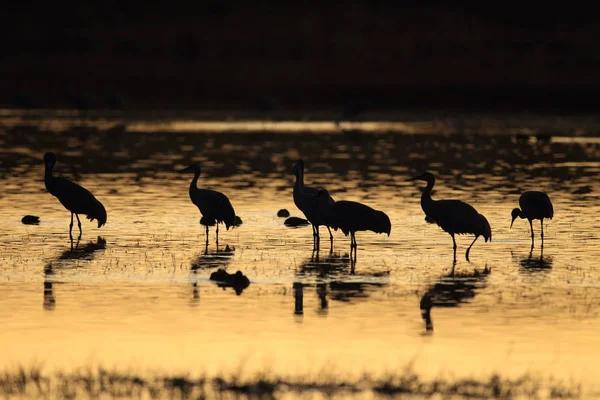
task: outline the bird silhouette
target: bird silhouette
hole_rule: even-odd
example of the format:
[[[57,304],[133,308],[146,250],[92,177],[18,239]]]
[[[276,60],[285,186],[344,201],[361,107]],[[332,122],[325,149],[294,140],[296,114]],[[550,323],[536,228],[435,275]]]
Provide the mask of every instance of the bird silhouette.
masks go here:
[[[312,224],[313,230],[313,250],[319,249],[320,244],[319,226],[326,225],[330,235],[330,245],[333,246],[333,236],[331,232],[330,225],[326,218],[317,208],[314,198],[322,188],[309,187],[304,185],[304,164],[303,160],[298,160],[294,166],[294,172],[296,179],[293,189],[293,197],[295,205],[303,212],[307,220]],[[335,203],[334,199],[327,193],[327,202],[331,205]]]
[[[511,228],[516,218],[528,219],[531,230],[531,247],[533,250],[534,244],[534,232],[532,222],[535,219],[539,219],[541,227],[541,238],[542,246],[543,248],[544,238],[543,222],[544,218],[552,219],[554,214],[553,205],[549,197],[546,193],[539,191],[527,191],[522,193],[519,199],[519,204],[521,208],[514,208],[511,213],[512,219],[510,227]]]
[[[328,201],[329,195],[326,189],[320,189],[318,193],[313,197],[313,201],[317,204],[317,209],[320,215],[323,215],[325,220],[330,221],[331,226],[337,231],[339,229],[343,232],[345,236],[351,235],[350,253],[351,257],[355,262],[356,258],[357,244],[355,236],[356,232],[361,231],[371,231],[375,233],[385,233],[389,236],[391,232],[391,223],[389,217],[385,213],[358,202],[341,200],[332,204]]]
[[[216,242],[218,247],[218,240],[219,224],[222,223],[226,225],[226,230],[235,225],[235,212],[227,196],[220,192],[208,189],[201,189],[197,187],[197,182],[201,172],[200,165],[194,164],[180,171],[185,172],[193,171],[194,175],[189,188],[189,195],[192,203],[196,205],[202,215],[203,224],[206,226],[206,245],[208,245],[209,237],[209,226],[216,225]]]
[[[457,200],[433,200],[431,196],[431,192],[435,182],[435,177],[430,172],[426,172],[418,176],[408,179],[408,181],[419,180],[427,182],[427,185],[422,194],[421,199],[421,206],[426,216],[425,220],[429,223],[434,223],[441,227],[443,230],[451,235],[453,241],[454,259],[456,262],[456,251],[457,247],[455,239],[455,234],[474,234],[475,238],[466,251],[465,257],[468,262],[471,248],[479,236],[483,236],[486,242],[492,239],[492,235],[491,228],[488,221],[483,215],[478,213],[475,208],[464,202]]]
[[[44,155],[45,169],[45,186],[49,193],[58,198],[60,202],[67,210],[71,212],[71,218],[69,234],[72,241],[73,215],[75,214],[78,224],[80,238],[82,234],[81,223],[78,214],[84,214],[90,221],[97,220],[99,229],[107,222],[107,214],[105,208],[101,202],[97,200],[91,192],[79,185],[62,177],[57,177],[53,176],[53,169],[56,163],[56,154],[49,152]]]

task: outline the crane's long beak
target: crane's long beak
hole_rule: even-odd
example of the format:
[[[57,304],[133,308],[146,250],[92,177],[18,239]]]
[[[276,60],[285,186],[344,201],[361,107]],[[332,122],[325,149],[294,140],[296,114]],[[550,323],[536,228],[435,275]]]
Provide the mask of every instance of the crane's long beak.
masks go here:
[[[410,178],[405,181],[412,181],[421,179],[422,175],[417,176],[412,178]]]
[[[187,167],[183,169],[178,171],[179,172],[187,172],[192,170],[191,166]]]
[[[514,221],[516,218],[515,216],[514,218],[512,218],[511,224],[509,229],[511,229],[513,225]]]

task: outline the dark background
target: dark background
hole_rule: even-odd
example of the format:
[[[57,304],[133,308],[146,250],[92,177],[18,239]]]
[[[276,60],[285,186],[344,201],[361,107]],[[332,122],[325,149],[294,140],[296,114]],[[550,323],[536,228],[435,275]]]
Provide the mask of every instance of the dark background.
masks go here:
[[[111,1],[58,6],[52,2],[9,2],[3,6],[1,21],[4,41],[0,66],[0,107],[34,108],[193,109],[274,111],[278,110],[344,110],[349,117],[366,110],[392,110],[412,108],[438,108],[588,112],[598,109],[600,90],[600,18],[595,11],[571,7],[566,3],[525,6],[518,3],[484,3],[476,7],[445,6],[443,2],[354,1],[305,3],[220,1],[162,4],[143,3],[127,4]]]

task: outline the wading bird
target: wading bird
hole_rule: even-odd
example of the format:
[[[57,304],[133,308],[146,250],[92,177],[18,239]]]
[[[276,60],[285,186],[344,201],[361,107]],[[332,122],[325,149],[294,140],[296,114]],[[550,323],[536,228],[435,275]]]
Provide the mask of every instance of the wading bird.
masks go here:
[[[453,240],[454,258],[456,262],[456,251],[457,247],[455,239],[455,234],[474,234],[475,238],[466,251],[466,260],[469,261],[469,254],[471,248],[479,236],[483,236],[486,242],[492,238],[491,228],[486,218],[480,214],[470,205],[464,202],[457,200],[433,200],[431,196],[431,192],[435,182],[433,174],[426,172],[418,176],[407,180],[409,181],[420,180],[427,182],[427,185],[422,194],[421,199],[421,206],[426,216],[425,220],[429,223],[435,223],[439,226],[446,232],[450,234]]]
[[[91,192],[79,185],[64,178],[53,176],[53,168],[56,163],[56,155],[50,151],[44,155],[45,169],[45,186],[49,193],[58,198],[60,202],[67,210],[71,212],[71,218],[69,234],[72,240],[73,216],[75,214],[78,223],[79,231],[79,238],[82,234],[81,223],[78,214],[84,214],[90,221],[97,220],[99,229],[107,222],[107,214],[105,208],[101,202],[97,200]]]
[[[330,221],[331,225],[335,230],[340,229],[347,237],[349,233],[351,237],[351,259],[356,260],[357,243],[355,236],[356,232],[361,231],[371,231],[375,233],[385,233],[389,236],[391,232],[391,223],[389,217],[383,212],[372,208],[364,204],[352,201],[338,201],[331,204],[328,201],[329,195],[326,189],[321,189],[314,198],[320,213],[325,216],[326,220]]]
[[[189,188],[189,195],[192,203],[196,205],[202,215],[202,219],[206,228],[206,243],[208,246],[208,240],[209,226],[216,224],[216,242],[218,247],[218,242],[219,224],[224,222],[226,230],[235,225],[235,212],[227,196],[220,192],[208,189],[201,189],[197,187],[197,182],[201,172],[200,165],[194,164],[180,171],[185,172],[193,171],[194,175]]]
[[[333,236],[331,232],[329,221],[326,220],[326,216],[322,214],[316,206],[314,199],[321,189],[304,185],[304,164],[303,160],[298,160],[294,166],[294,172],[296,179],[293,189],[293,197],[295,205],[303,212],[307,220],[312,224],[313,230],[313,250],[318,250],[320,246],[319,226],[326,225],[330,235],[330,245],[333,246]],[[326,192],[327,196],[326,200],[331,206],[335,203],[334,199]]]
[[[532,220],[539,219],[541,227],[541,236],[542,246],[543,248],[544,237],[543,222],[544,218],[552,219],[554,214],[553,205],[549,197],[546,193],[539,191],[526,191],[520,196],[519,203],[521,209],[515,208],[511,211],[512,219],[510,229],[518,216],[522,219],[528,219],[531,230],[531,247],[534,248],[534,231],[533,229]]]

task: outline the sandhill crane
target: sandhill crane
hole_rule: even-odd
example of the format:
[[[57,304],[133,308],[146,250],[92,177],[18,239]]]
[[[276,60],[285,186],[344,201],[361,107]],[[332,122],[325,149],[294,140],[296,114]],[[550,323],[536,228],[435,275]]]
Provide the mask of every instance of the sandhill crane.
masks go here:
[[[218,247],[218,240],[219,224],[224,222],[226,230],[235,225],[235,212],[227,196],[220,192],[208,189],[201,189],[197,187],[197,182],[201,172],[200,165],[194,164],[180,171],[185,172],[193,171],[194,175],[189,188],[189,195],[192,203],[196,205],[202,215],[202,219],[205,223],[206,229],[206,243],[208,246],[208,240],[209,226],[216,224],[216,242]]]
[[[454,258],[456,262],[456,252],[457,246],[455,240],[455,234],[474,234],[475,238],[467,250],[465,257],[468,262],[471,248],[479,236],[483,236],[486,242],[492,238],[491,228],[486,218],[470,205],[464,202],[457,200],[433,200],[431,196],[431,192],[435,182],[435,177],[429,172],[424,173],[407,181],[420,180],[427,182],[427,185],[422,194],[421,199],[421,206],[426,216],[425,220],[429,223],[435,223],[445,231],[450,234],[453,240]]]
[[[56,163],[56,154],[49,152],[44,155],[45,169],[45,186],[49,193],[58,198],[60,202],[67,210],[71,212],[71,218],[69,235],[72,240],[73,216],[75,214],[78,224],[80,238],[82,234],[81,222],[77,214],[84,214],[90,221],[97,220],[99,229],[107,222],[107,214],[105,208],[101,202],[97,200],[91,192],[79,185],[62,177],[57,177],[53,176],[53,169]]]
[[[544,218],[552,219],[554,214],[553,205],[549,197],[546,193],[539,191],[526,191],[520,196],[519,203],[521,209],[515,208],[511,211],[512,219],[510,227],[511,229],[515,219],[519,217],[522,219],[528,219],[531,230],[531,247],[534,248],[534,232],[532,222],[535,219],[539,219],[541,227],[541,236],[542,246],[543,248],[544,239],[543,222]]]
[[[294,166],[294,172],[296,179],[293,190],[293,197],[295,205],[303,212],[306,218],[313,225],[313,238],[314,250],[318,250],[320,246],[319,226],[324,225],[327,227],[330,235],[330,243],[333,247],[333,236],[331,232],[330,225],[324,216],[317,210],[314,198],[321,188],[310,187],[304,185],[304,164],[303,160],[298,160]],[[334,204],[335,202],[333,198],[326,192],[328,197],[327,200],[329,204]]]
[[[339,229],[343,232],[345,236],[351,235],[351,257],[354,252],[353,260],[356,260],[356,256],[357,244],[355,236],[357,231],[371,231],[375,233],[385,233],[389,236],[391,232],[391,223],[389,217],[383,212],[372,208],[362,203],[351,201],[337,201],[332,204],[328,202],[329,195],[326,189],[321,189],[313,198],[321,215],[324,215],[326,220],[330,221],[331,225],[335,230]]]

